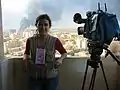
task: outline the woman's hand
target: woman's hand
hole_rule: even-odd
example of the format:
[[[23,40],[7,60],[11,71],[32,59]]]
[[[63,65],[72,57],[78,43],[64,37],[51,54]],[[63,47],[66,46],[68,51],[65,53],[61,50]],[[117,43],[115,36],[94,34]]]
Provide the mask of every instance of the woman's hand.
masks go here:
[[[28,70],[28,65],[29,55],[27,55],[25,54],[23,58],[24,62],[24,67],[26,73]]]
[[[59,60],[56,60],[55,64],[55,68],[57,68],[61,65],[63,60],[61,59],[57,59]]]
[[[63,53],[59,59],[57,60],[56,60],[55,64],[55,68],[57,68],[62,64],[64,59],[67,57],[67,53]]]

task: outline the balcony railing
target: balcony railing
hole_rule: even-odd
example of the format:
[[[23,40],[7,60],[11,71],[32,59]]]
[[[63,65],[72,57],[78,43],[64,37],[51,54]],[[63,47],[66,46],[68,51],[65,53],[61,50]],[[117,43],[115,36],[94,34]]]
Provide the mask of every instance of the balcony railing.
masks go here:
[[[0,90],[27,90],[27,73],[24,72],[23,66],[23,62],[22,58],[12,58],[10,59],[1,61],[0,64]],[[66,58],[64,61],[63,65],[61,66],[60,73],[60,81],[59,85],[58,90],[81,90],[82,80],[83,80],[84,72],[86,64],[86,58]],[[108,57],[104,60],[102,60],[104,65],[105,72],[108,82],[108,83],[110,90],[120,90],[120,77],[119,79],[120,73],[120,68],[116,63],[111,57]],[[105,84],[102,73],[100,67],[97,72],[97,74],[95,84],[95,89],[93,90],[106,90]],[[87,88],[89,84],[92,72],[92,70],[93,69],[89,68],[87,80],[85,88]],[[87,90],[89,89],[84,89]]]

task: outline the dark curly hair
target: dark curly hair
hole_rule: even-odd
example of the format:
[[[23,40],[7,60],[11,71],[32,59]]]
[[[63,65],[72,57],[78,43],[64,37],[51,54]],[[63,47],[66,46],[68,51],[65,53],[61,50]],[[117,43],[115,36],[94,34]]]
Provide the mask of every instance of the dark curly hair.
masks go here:
[[[45,19],[49,21],[50,28],[52,24],[51,21],[50,17],[46,14],[43,14],[39,15],[36,19],[35,26],[37,27],[38,22],[42,19]]]

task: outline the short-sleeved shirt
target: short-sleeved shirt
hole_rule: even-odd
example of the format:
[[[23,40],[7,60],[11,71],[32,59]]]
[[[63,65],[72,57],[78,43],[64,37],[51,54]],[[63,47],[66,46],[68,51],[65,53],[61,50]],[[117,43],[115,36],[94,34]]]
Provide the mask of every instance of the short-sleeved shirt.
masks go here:
[[[67,52],[63,46],[60,40],[57,38],[55,44],[55,48],[60,54],[67,53]],[[26,46],[24,54],[30,55],[30,41],[31,40],[27,39]]]

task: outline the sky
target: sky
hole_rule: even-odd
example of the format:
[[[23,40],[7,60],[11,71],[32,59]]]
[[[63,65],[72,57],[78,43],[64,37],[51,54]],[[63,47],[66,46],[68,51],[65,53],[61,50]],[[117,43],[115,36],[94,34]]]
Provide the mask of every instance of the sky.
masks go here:
[[[86,17],[85,15],[87,11],[89,11],[93,9],[97,10],[97,3],[98,1],[103,2],[108,2],[108,6],[111,11],[116,11],[114,12],[118,14],[119,9],[120,11],[120,5],[116,5],[120,3],[117,2],[120,2],[119,0],[85,0],[1,0],[2,2],[2,8],[3,26],[4,30],[13,29],[19,29],[21,27],[23,28],[22,24],[25,27],[30,25],[30,24],[34,25],[35,18],[40,14],[43,13],[47,13],[49,14],[51,18],[53,23],[53,27],[74,28],[78,26],[78,25],[73,22],[73,15],[77,12],[81,13],[84,18]],[[114,8],[117,6],[119,8]],[[26,26],[24,25],[25,23],[26,25]]]
[[[29,6],[30,2],[34,1],[32,0],[2,0],[2,12],[3,22],[3,26],[4,30],[11,29],[19,29],[20,27],[20,23],[23,17],[27,16],[27,13],[26,13]],[[46,12],[48,11],[49,13],[48,7],[49,9],[49,6],[52,10],[52,7],[50,7],[53,6],[56,8],[57,8],[56,11],[58,10],[59,15],[59,17],[58,18],[56,17],[57,18],[55,19],[60,19],[59,21],[55,20],[57,21],[55,23],[53,19],[53,25],[54,23],[53,27],[76,27],[76,25],[72,20],[72,18],[75,12],[81,11],[84,12],[85,7],[78,6],[80,5],[77,3],[81,3],[78,1],[79,2],[74,2],[71,0],[60,0],[62,1],[58,3],[56,2],[59,0],[39,0],[39,4],[40,3],[44,4],[42,5],[44,6],[40,8],[44,8],[45,8]],[[55,15],[53,15],[54,14],[56,14],[56,12],[55,13],[49,12],[53,14],[52,20]],[[58,7],[58,4],[59,4],[61,3],[61,5],[59,5],[61,7]],[[60,13],[59,9],[63,10]],[[51,2],[51,6],[49,4],[48,6],[49,2],[50,4]],[[38,0],[33,0],[36,1],[37,2]],[[42,9],[41,10],[40,12],[42,12]],[[78,0],[74,0],[76,1]],[[56,15],[57,17],[58,15]],[[84,2],[83,3],[84,5]]]
[[[19,23],[21,20],[21,19],[25,14],[26,7],[28,3],[28,0],[3,0],[1,1],[2,5],[2,10],[3,24],[4,29],[18,28],[17,29],[19,28]]]

